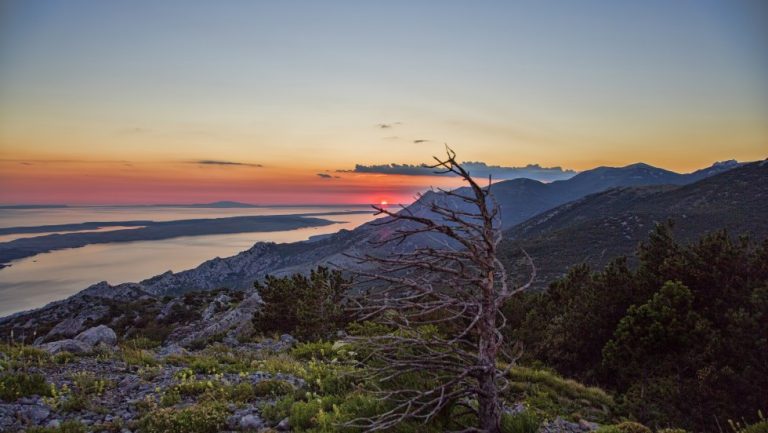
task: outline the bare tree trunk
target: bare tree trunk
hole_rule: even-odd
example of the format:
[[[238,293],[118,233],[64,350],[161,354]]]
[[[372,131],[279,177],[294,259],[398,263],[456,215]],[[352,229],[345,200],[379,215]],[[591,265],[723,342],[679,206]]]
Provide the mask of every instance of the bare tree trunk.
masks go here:
[[[489,433],[498,433],[500,429],[501,412],[496,381],[497,373],[496,363],[498,351],[501,342],[497,334],[496,322],[497,308],[495,308],[494,275],[491,271],[487,278],[483,297],[481,313],[482,317],[479,329],[479,338],[478,363],[482,367],[478,379],[479,390],[478,397],[478,417],[480,428]]]
[[[454,153],[447,148],[448,157],[432,167],[460,177],[468,183],[468,189],[450,191],[440,190],[446,200],[422,203],[430,212],[413,213],[407,208],[397,213],[377,206],[378,213],[388,216],[375,224],[392,227],[391,235],[379,244],[400,244],[409,238],[430,239],[432,244],[415,244],[414,249],[373,256],[356,257],[360,263],[374,266],[355,271],[363,283],[372,283],[374,288],[356,301],[359,321],[373,320],[389,331],[382,335],[350,337],[349,342],[358,343],[368,353],[365,360],[378,366],[367,371],[367,377],[374,385],[377,394],[391,408],[383,413],[350,421],[345,425],[371,432],[390,429],[405,421],[429,422],[447,411],[458,410],[476,417],[470,426],[456,422],[454,432],[500,433],[503,391],[509,383],[506,371],[499,370],[499,355],[505,355],[510,367],[517,357],[503,349],[501,329],[506,321],[499,308],[513,296],[527,289],[535,276],[535,267],[527,284],[517,287],[509,286],[507,273],[497,255],[497,248],[502,238],[499,209],[490,193],[491,183],[484,189],[456,162]],[[423,387],[394,385],[400,379],[414,374],[423,375],[428,385]],[[442,327],[441,332],[423,333],[424,326]]]

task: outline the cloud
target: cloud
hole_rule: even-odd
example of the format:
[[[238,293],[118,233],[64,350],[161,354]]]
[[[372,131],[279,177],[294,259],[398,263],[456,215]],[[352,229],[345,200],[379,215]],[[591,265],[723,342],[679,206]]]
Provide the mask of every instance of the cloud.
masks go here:
[[[143,134],[147,134],[152,132],[152,130],[148,128],[138,127],[127,127],[129,128],[125,128],[117,130],[116,133],[119,135],[126,135]]]
[[[417,144],[426,142],[430,142],[432,140],[424,139],[417,139],[412,141],[414,142],[412,143]]]
[[[376,125],[378,128],[383,129],[389,129],[402,124],[402,122],[394,122],[390,123],[380,123]]]
[[[200,160],[191,162],[191,163],[195,164],[204,165],[229,166],[237,166],[258,167],[262,167],[262,165],[260,164],[245,163],[229,161],[215,160]]]
[[[325,173],[317,173],[316,175],[324,179],[339,179],[340,177],[341,176],[335,175],[333,175]]]
[[[558,180],[567,179],[578,173],[574,170],[557,167],[543,167],[538,164],[530,164],[520,167],[489,165],[483,162],[475,162],[469,161],[461,164],[473,176],[479,178],[491,176],[497,180],[521,178],[527,178],[547,182]],[[337,172],[369,173],[395,175],[424,176],[441,176],[446,174],[437,172],[437,170],[424,164],[416,165],[391,163],[378,165],[356,165],[353,170],[337,170]]]

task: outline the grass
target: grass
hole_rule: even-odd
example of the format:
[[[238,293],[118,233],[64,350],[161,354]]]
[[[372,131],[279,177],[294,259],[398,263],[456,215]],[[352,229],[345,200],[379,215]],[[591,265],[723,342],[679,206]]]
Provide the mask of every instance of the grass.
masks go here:
[[[136,348],[128,346],[121,346],[121,354],[122,360],[131,366],[149,367],[159,365],[160,363],[153,355],[152,353],[144,349]]]
[[[542,420],[538,415],[530,411],[526,411],[515,415],[507,414],[503,414],[501,421],[501,429],[502,433],[536,433],[538,430]]]
[[[20,398],[34,395],[45,396],[49,396],[52,388],[43,375],[39,374],[33,374],[21,372],[4,373],[0,378],[0,400],[8,402],[12,402]]]
[[[510,387],[505,397],[511,401],[518,401],[525,400],[531,410],[547,417],[564,416],[575,419],[583,417],[598,422],[610,422],[615,421],[616,405],[612,397],[600,388],[586,386],[573,380],[563,378],[550,371],[517,366],[512,368],[509,373]]]
[[[163,408],[150,411],[138,422],[141,433],[217,433],[222,430],[226,423],[229,412],[223,403],[202,403],[180,409],[172,408]]]
[[[274,374],[280,373],[289,374],[300,377],[306,376],[306,369],[304,365],[294,358],[287,354],[277,354],[258,362],[258,370]]]

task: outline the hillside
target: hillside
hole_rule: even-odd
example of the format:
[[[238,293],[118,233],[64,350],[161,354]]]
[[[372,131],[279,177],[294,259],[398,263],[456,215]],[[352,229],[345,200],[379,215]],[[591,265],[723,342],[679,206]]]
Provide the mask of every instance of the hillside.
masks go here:
[[[752,163],[684,186],[662,186],[618,188],[591,195],[544,212],[506,231],[507,242],[504,247],[508,263],[519,261],[519,249],[523,248],[534,258],[539,274],[537,284],[540,288],[565,272],[568,267],[583,261],[599,268],[614,257],[632,254],[639,242],[644,239],[656,223],[672,219],[675,223],[675,233],[681,241],[690,241],[709,231],[724,228],[734,235],[747,234],[761,240],[768,235],[768,221],[764,217],[768,209],[768,161]]]
[[[106,290],[110,292],[124,290],[131,291],[138,287],[144,292],[156,295],[176,295],[197,290],[212,290],[224,287],[241,290],[251,288],[254,282],[262,279],[267,275],[285,275],[308,270],[319,265],[332,264],[343,267],[351,267],[356,263],[348,255],[359,256],[375,250],[379,255],[392,252],[386,248],[411,249],[420,243],[430,242],[430,239],[416,238],[398,246],[375,247],[370,243],[385,238],[396,228],[371,222],[350,231],[342,230],[335,234],[300,242],[280,244],[265,242],[256,243],[253,247],[232,257],[211,259],[192,269],[178,272],[167,272],[144,280],[136,284],[128,283],[111,286],[104,282],[96,284],[88,289],[92,292]],[[739,163],[731,162],[717,164],[690,174],[679,174],[642,164],[638,164],[617,168],[601,167],[583,172],[570,179],[547,184],[527,179],[518,179],[500,182],[491,186],[494,196],[501,207],[502,227],[509,228],[535,215],[584,196],[618,186],[651,185],[675,183],[682,184],[698,178],[728,171]],[[445,202],[449,198],[438,192],[428,192],[405,210],[415,214],[435,217],[429,209],[432,202]],[[32,312],[22,313],[0,320],[20,322],[37,315],[71,311],[64,302],[57,302]],[[554,269],[561,269],[560,263],[578,263],[584,256],[577,252],[554,265]],[[454,201],[451,206],[459,210],[463,204]],[[549,263],[540,265],[546,267]]]

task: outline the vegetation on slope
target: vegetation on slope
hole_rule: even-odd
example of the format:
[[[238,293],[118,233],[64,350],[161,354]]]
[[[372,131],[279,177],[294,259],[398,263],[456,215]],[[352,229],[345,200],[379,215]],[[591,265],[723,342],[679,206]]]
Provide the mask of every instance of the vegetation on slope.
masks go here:
[[[601,271],[594,272],[586,265],[577,266],[543,293],[529,294],[523,305],[508,305],[507,316],[512,319],[509,335],[526,343],[526,362],[542,362],[568,376],[599,385],[618,392],[620,405],[629,416],[655,427],[674,425],[699,431],[714,431],[729,418],[751,418],[768,404],[764,390],[768,388],[768,240],[757,246],[745,238],[733,239],[723,231],[709,234],[693,245],[682,245],[673,240],[670,225],[660,225],[640,247],[638,252],[639,266],[630,269],[625,259],[616,259]]]

